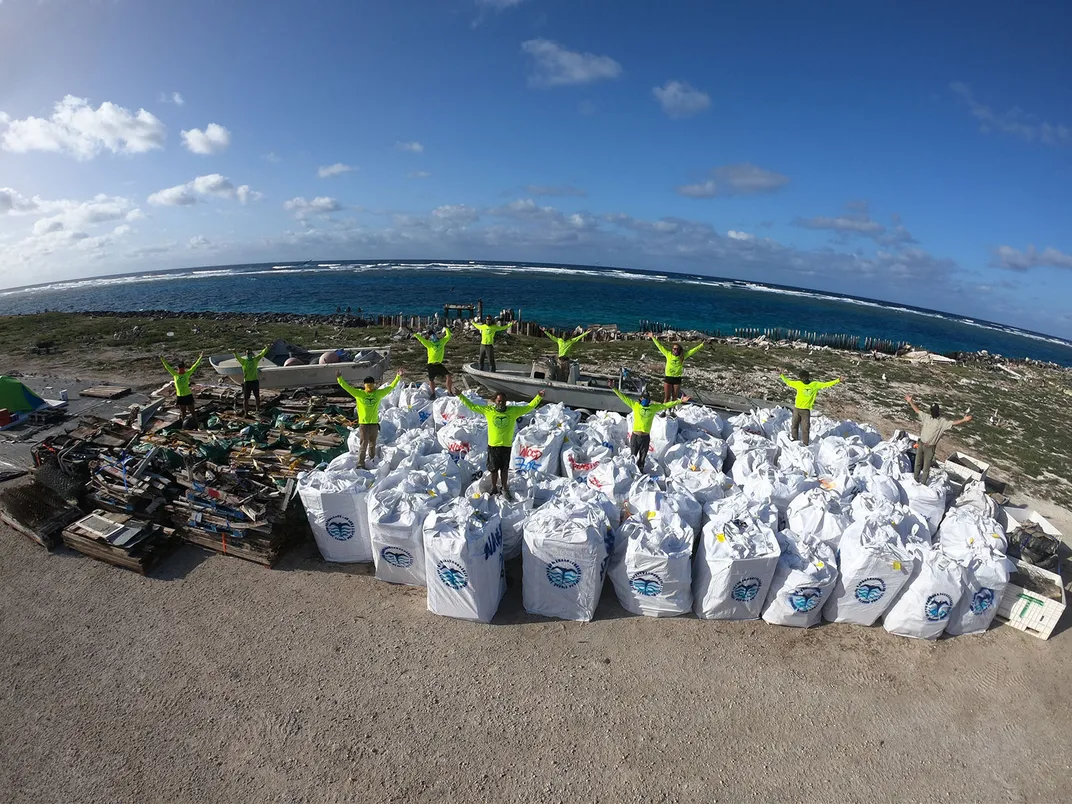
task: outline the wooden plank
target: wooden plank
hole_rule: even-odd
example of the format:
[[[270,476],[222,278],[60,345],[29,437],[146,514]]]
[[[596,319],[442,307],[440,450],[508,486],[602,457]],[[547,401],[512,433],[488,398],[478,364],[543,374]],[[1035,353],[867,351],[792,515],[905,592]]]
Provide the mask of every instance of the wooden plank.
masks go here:
[[[79,392],[79,396],[97,398],[109,400],[117,399],[131,393],[131,388],[116,386],[93,386]]]
[[[133,549],[129,551],[92,539],[81,536],[69,528],[62,530],[63,543],[68,547],[91,558],[142,574],[147,575],[178,547],[181,541],[173,531],[166,530],[156,534],[141,542]]]

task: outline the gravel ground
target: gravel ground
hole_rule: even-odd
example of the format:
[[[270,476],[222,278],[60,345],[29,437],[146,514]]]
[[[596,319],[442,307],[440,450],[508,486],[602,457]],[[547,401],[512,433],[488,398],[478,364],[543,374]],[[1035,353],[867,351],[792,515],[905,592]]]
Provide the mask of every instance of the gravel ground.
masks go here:
[[[17,802],[490,801],[1067,801],[1070,776],[1065,715],[1072,695],[1072,641],[1066,633],[1044,643],[1005,626],[978,637],[928,643],[894,637],[881,630],[832,625],[804,631],[762,624],[701,622],[691,617],[661,620],[624,615],[607,584],[597,620],[586,625],[527,616],[520,604],[519,569],[494,625],[482,626],[436,617],[425,609],[424,591],[378,583],[366,566],[338,567],[321,562],[311,544],[301,546],[274,571],[186,546],[149,579],[61,550],[51,555],[9,530],[0,530],[0,800]]]

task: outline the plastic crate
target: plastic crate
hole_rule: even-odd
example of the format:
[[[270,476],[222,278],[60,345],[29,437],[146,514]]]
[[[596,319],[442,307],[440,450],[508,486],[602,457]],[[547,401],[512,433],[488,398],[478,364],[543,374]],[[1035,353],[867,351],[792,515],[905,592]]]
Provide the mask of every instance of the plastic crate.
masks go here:
[[[1044,640],[1049,638],[1066,608],[1066,597],[1061,576],[1022,561],[1015,561],[1017,572],[1029,574],[1034,578],[1045,583],[1052,583],[1056,591],[1060,593],[1060,600],[1055,600],[1028,590],[1011,582],[1007,586],[997,612],[997,618],[1013,627]]]

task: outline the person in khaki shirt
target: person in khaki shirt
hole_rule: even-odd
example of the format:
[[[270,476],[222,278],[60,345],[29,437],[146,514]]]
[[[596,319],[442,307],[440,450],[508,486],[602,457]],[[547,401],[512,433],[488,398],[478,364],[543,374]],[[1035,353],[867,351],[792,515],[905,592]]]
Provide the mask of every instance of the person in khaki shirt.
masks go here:
[[[942,417],[940,407],[937,403],[931,406],[929,413],[921,410],[915,403],[911,395],[906,395],[905,399],[919,417],[921,422],[921,429],[919,442],[916,453],[913,475],[916,481],[925,485],[928,483],[931,465],[934,459],[937,443],[945,432],[955,426],[967,423],[972,420],[972,415],[966,415],[958,420],[953,420]]]

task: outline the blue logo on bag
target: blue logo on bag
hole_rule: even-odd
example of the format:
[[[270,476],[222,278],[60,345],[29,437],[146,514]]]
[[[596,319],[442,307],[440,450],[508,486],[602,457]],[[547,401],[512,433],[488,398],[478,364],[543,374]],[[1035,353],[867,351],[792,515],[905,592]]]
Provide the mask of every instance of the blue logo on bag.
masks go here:
[[[937,593],[929,596],[926,601],[925,610],[925,616],[928,621],[935,622],[939,622],[948,619],[953,605],[953,600],[949,595],[942,593]]]
[[[567,589],[577,585],[581,578],[581,570],[579,564],[566,559],[559,559],[550,563],[546,570],[548,581],[554,586],[561,589]]]
[[[884,596],[886,589],[886,584],[881,578],[866,578],[857,585],[855,591],[855,596],[858,601],[865,604],[869,604],[877,602]]]
[[[792,608],[798,612],[809,612],[818,606],[822,597],[822,590],[816,587],[802,587],[795,590],[788,595],[788,600]]]
[[[401,548],[388,546],[383,548],[380,554],[384,561],[393,566],[400,568],[409,568],[414,562],[412,554]]]
[[[638,594],[649,597],[654,597],[659,595],[663,588],[663,582],[660,576],[654,573],[640,572],[630,575],[630,587]]]
[[[995,593],[993,589],[989,588],[983,588],[974,594],[970,604],[970,609],[973,614],[979,615],[985,612],[994,604],[995,598]]]
[[[497,527],[495,531],[488,536],[484,546],[483,553],[485,560],[492,558],[498,551],[502,544],[503,540],[501,527]]]
[[[325,524],[325,530],[330,537],[336,540],[345,541],[353,538],[355,531],[355,526],[352,520],[344,516],[336,515],[327,520]]]
[[[738,582],[733,588],[731,592],[731,596],[733,600],[741,602],[751,602],[756,598],[762,586],[760,579],[753,577],[747,577]]]
[[[448,587],[455,590],[460,590],[464,588],[468,585],[468,577],[466,571],[458,564],[452,561],[445,560],[438,563],[436,572],[440,580]]]

